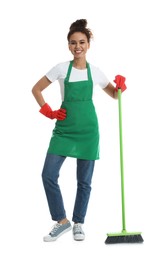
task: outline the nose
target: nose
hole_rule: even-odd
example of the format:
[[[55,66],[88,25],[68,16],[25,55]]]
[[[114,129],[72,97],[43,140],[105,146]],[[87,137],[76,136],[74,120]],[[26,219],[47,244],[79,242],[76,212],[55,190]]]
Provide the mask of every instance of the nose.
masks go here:
[[[78,49],[79,47],[80,49],[80,44],[81,43],[77,42],[75,47]]]

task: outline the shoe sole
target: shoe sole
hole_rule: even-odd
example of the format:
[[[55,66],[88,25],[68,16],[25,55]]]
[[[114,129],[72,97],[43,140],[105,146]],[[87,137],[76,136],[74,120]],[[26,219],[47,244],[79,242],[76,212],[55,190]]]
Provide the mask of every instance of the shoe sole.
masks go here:
[[[72,229],[72,227],[70,227],[61,232],[58,236],[54,237],[48,236],[49,237],[44,237],[43,240],[45,242],[51,242],[55,241],[61,236]]]
[[[77,241],[83,241],[85,238],[85,236],[82,237],[78,236],[74,235],[76,236],[73,236],[74,240]]]

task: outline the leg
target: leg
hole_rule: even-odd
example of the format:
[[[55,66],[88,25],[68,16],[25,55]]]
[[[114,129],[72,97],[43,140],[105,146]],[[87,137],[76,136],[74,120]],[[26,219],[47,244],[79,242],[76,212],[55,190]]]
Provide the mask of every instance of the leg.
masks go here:
[[[62,156],[58,156],[53,154],[47,154],[44,165],[42,173],[42,178],[45,191],[52,219],[56,221],[58,221],[66,218],[66,214],[65,212],[63,200],[58,182],[59,174],[60,169],[66,157]]]
[[[77,191],[74,209],[73,215],[73,219],[72,220],[76,223],[84,223],[84,219],[86,214],[88,204],[91,190],[91,183],[94,167],[95,161],[93,160],[85,160],[77,159]]]

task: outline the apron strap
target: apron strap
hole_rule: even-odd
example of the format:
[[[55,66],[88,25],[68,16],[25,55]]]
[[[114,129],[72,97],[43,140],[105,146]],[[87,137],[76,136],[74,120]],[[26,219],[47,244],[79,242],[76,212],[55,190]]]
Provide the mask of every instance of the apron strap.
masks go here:
[[[86,62],[87,72],[89,82],[90,81],[93,83],[90,69],[90,66],[88,62]]]
[[[68,68],[67,75],[64,81],[65,82],[69,82],[69,80],[72,68],[73,64],[73,60],[71,60]],[[86,66],[87,70],[88,81],[94,82],[92,80],[92,78],[90,68],[90,66],[88,62],[86,62]]]
[[[69,65],[66,77],[64,81],[64,82],[68,82],[69,80],[70,75],[71,73],[73,62],[74,61],[70,61],[70,65]]]

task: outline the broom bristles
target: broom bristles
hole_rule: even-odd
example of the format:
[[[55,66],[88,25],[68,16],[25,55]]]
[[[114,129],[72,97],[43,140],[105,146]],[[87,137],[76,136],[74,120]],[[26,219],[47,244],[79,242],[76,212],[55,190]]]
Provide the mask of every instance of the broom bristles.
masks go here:
[[[115,236],[111,237],[113,236],[107,237],[107,238],[105,242],[105,244],[109,244],[124,243],[142,243],[143,241],[143,239],[141,235],[130,235],[126,236]]]
[[[113,235],[112,234],[108,235],[107,239],[105,240],[105,244],[109,244],[124,243],[142,243],[144,241],[140,233],[138,234],[125,234],[127,235],[123,234]]]

